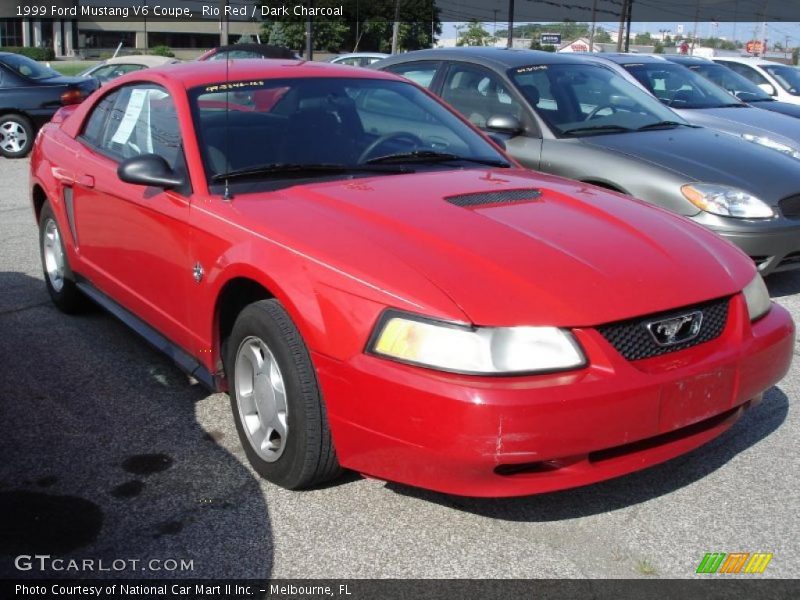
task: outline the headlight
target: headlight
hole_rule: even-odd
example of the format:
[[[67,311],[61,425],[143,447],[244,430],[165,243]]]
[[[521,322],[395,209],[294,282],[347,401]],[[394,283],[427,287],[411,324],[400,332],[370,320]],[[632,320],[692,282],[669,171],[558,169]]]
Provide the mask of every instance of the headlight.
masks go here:
[[[702,210],[717,215],[741,218],[769,218],[774,216],[773,210],[766,204],[755,196],[735,187],[713,184],[695,183],[682,186],[681,191],[690,202]]]
[[[379,321],[368,349],[373,353],[400,361],[446,371],[475,374],[514,374],[571,369],[584,366],[585,358],[577,342],[569,332],[553,327],[519,327],[497,328],[486,327],[476,328],[391,311]]]
[[[749,134],[742,134],[742,138],[746,140],[786,154],[796,159],[800,159],[800,152],[789,146],[771,139],[771,138]]]
[[[770,296],[763,279],[760,274],[756,274],[753,280],[743,289],[743,293],[746,303],[750,320],[754,321],[765,315],[769,310],[771,306]]]

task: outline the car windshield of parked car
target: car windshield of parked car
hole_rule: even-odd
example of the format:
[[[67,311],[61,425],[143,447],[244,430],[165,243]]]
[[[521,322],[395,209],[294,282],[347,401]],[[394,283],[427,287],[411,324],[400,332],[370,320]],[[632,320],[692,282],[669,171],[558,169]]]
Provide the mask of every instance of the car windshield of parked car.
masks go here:
[[[609,69],[601,66],[585,64],[550,64],[514,68],[509,73],[512,80],[537,113],[557,135],[574,136],[620,133],[659,127],[676,127],[688,125],[682,118],[663,106],[651,96]]]
[[[622,65],[657,98],[666,105],[678,109],[689,109],[718,108],[741,104],[737,99],[696,73],[680,65],[658,62],[660,63],[639,63]]]
[[[710,63],[709,64],[693,65],[689,66],[689,69],[699,74],[723,89],[748,103],[755,102],[770,101],[774,100],[771,96],[748,79],[726,67],[718,64]]]
[[[410,83],[378,79],[325,77],[229,82],[203,86],[191,91],[196,128],[210,182],[217,182],[227,175],[235,179],[276,179],[291,177],[353,176],[363,173],[395,173],[431,168],[461,168],[485,165],[510,166],[506,158],[482,137],[446,108]]]
[[[800,95],[800,70],[784,65],[761,65],[763,69],[773,76],[782,88],[787,92],[793,95]]]
[[[59,76],[59,73],[48,67],[40,64],[24,55],[5,55],[0,60],[3,64],[14,72],[32,80],[41,80]]]

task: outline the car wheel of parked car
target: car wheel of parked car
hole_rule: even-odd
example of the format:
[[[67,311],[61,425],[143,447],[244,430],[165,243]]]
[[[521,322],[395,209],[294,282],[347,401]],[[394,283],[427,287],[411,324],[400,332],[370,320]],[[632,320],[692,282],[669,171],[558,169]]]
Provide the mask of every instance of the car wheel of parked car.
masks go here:
[[[20,158],[25,156],[29,153],[34,141],[34,130],[30,120],[21,115],[15,114],[7,114],[0,116],[0,154],[9,158]]]
[[[74,281],[62,240],[59,228],[49,202],[45,202],[41,210],[39,239],[40,243],[41,258],[46,286],[51,299],[60,310],[66,313],[74,313],[80,310],[85,304],[87,300],[77,287]]]
[[[315,371],[307,349],[294,323],[277,300],[263,300],[247,306],[238,317],[226,345],[227,353],[225,362],[230,388],[231,405],[238,433],[247,456],[256,471],[267,480],[289,489],[309,487],[337,476],[340,472]]]

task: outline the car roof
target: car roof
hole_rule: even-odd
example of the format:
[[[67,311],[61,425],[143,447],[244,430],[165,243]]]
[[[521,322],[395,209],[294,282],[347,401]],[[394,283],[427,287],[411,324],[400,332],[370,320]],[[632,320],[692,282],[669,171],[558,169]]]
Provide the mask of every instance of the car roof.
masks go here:
[[[335,59],[357,57],[379,57],[384,58],[390,56],[389,54],[377,52],[357,52],[353,53],[344,53],[335,55],[330,58]]]
[[[202,85],[219,84],[231,81],[290,78],[336,77],[405,80],[395,75],[347,66],[315,61],[274,59],[266,61],[262,59],[238,59],[233,61],[195,61],[159,67],[145,71],[126,75],[114,80],[122,82],[149,76],[156,78],[166,77],[188,89]]]
[[[665,55],[664,59],[671,62],[682,64],[694,65],[697,64],[706,64],[713,63],[709,59],[701,57],[682,55]]]
[[[180,62],[176,58],[153,55],[130,55],[128,56],[120,56],[106,60],[103,64],[137,64],[152,67]]]
[[[414,60],[463,60],[502,70],[530,65],[555,64],[567,64],[586,63],[583,58],[572,53],[564,54],[532,50],[489,47],[460,47],[456,48],[440,48],[414,51],[392,56],[380,62],[379,66]]]
[[[750,64],[754,64],[758,65],[763,64],[771,65],[782,64],[774,61],[770,61],[759,57],[741,56],[716,56],[711,59],[715,61],[719,60]]]
[[[602,53],[592,55],[593,57],[602,58],[621,65],[637,63],[635,64],[645,64],[662,63],[666,62],[666,59],[656,55],[629,53]]]
[[[249,43],[240,43],[216,47],[211,50],[216,54],[234,51],[241,51],[257,53],[269,58],[273,58],[278,59],[282,58],[289,59],[297,57],[296,53],[287,47],[283,46],[267,44]]]

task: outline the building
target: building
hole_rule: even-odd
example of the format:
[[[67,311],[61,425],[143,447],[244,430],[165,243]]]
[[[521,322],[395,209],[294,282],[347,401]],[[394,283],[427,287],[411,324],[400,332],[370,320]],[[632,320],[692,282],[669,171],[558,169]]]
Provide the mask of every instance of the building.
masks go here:
[[[170,47],[178,57],[191,57],[206,49],[225,43],[234,43],[244,36],[256,41],[261,32],[262,21],[233,19],[224,24],[217,18],[182,20],[178,18],[157,20],[133,17],[129,11],[128,17],[117,20],[108,17],[98,18],[87,17],[47,19],[5,18],[0,19],[0,46],[51,47],[57,57],[96,57],[115,50],[121,44],[121,52],[145,51],[149,48],[162,45]],[[148,0],[118,0],[113,5],[118,6],[148,5]],[[71,0],[65,3],[77,7],[79,15],[81,6],[92,3],[96,0]],[[180,0],[159,0],[160,5],[180,5]],[[237,5],[247,2],[252,4],[256,0],[238,0]],[[207,5],[219,4],[218,0],[208,0]],[[154,7],[153,0],[149,0],[150,5]]]

